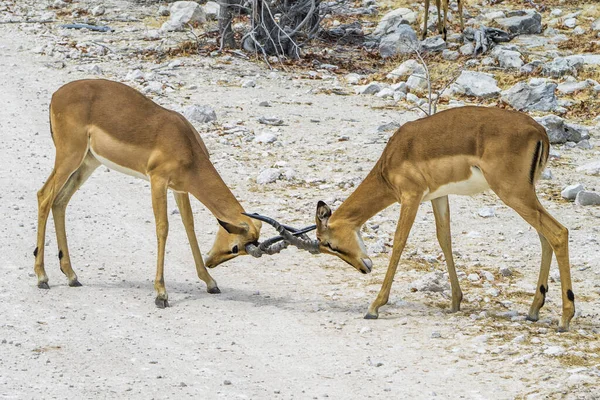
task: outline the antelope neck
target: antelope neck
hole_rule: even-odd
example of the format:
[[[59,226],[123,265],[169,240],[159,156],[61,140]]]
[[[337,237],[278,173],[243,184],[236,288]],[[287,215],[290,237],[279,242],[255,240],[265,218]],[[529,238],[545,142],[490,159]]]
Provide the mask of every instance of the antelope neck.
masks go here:
[[[333,214],[330,219],[332,222],[338,220],[343,221],[353,227],[359,228],[370,218],[377,213],[395,202],[395,200],[387,183],[382,177],[378,163],[351,195],[347,198]]]

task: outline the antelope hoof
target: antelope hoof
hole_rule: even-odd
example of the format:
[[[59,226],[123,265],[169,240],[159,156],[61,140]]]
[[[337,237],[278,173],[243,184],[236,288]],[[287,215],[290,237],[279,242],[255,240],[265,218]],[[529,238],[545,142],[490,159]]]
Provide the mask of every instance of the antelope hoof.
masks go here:
[[[378,314],[374,314],[370,312],[366,312],[368,313],[364,316],[364,319],[378,319]]]
[[[449,313],[456,313],[460,311],[460,305],[456,305],[455,307],[453,304],[449,310]]]
[[[568,324],[567,326],[560,326],[559,324],[559,328],[558,326],[557,332],[568,332],[569,330]]]
[[[539,316],[534,314],[529,314],[526,316],[526,320],[534,322],[537,322],[539,320]]]
[[[210,294],[220,294],[221,292],[221,290],[216,286],[212,288],[207,288],[207,292]]]
[[[48,286],[48,282],[38,282],[38,288],[43,289],[50,289],[49,284]]]
[[[79,279],[75,278],[68,283],[70,287],[80,287],[83,285],[77,280]]]
[[[158,308],[163,309],[169,307],[169,304],[167,299],[160,295],[158,296],[157,296],[155,300],[155,304]]]

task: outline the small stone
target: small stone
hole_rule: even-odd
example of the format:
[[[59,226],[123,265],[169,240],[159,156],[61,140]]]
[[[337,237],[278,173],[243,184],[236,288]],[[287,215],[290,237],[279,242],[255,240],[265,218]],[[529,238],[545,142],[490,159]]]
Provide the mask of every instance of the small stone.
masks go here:
[[[412,93],[408,93],[406,96],[406,100],[412,103],[416,103],[418,104],[420,100],[419,97]]]
[[[360,334],[362,334],[367,333],[372,331],[372,328],[368,327],[365,326],[360,329]]]
[[[189,24],[202,23],[206,23],[206,16],[202,7],[197,3],[193,1],[177,1],[171,5],[170,12],[170,19],[162,25],[161,30],[166,31],[180,31],[185,29]]]
[[[270,169],[263,170],[258,176],[256,181],[257,183],[262,185],[276,182],[280,177],[281,173],[279,169],[269,168]]]
[[[577,172],[583,172],[587,175],[590,175],[595,176],[600,175],[600,161],[593,161],[595,162],[588,163],[579,167],[575,168]]]
[[[256,82],[253,80],[244,80],[241,85],[242,88],[252,88],[256,86]]]
[[[436,271],[423,276],[419,279],[409,284],[409,288],[413,291],[432,292],[442,292],[449,289],[449,284],[443,273],[439,271]]]
[[[229,380],[224,380],[223,383],[224,385],[229,386],[227,385],[232,385],[232,382]]]
[[[267,101],[261,101],[258,105],[261,107],[271,107],[271,104]]]
[[[499,272],[502,276],[507,277],[512,276],[512,271],[510,267],[500,267],[499,270]]]
[[[385,98],[393,98],[395,92],[393,89],[389,88],[384,88],[375,95],[376,97]]]
[[[583,191],[578,192],[574,203],[581,206],[600,205],[600,194],[595,192],[582,190]]]
[[[278,137],[274,134],[270,132],[263,132],[255,137],[254,142],[267,144],[276,142]]]
[[[424,75],[425,71],[424,67],[416,60],[411,59],[404,62],[398,67],[385,76],[389,79],[404,78],[414,74]]]
[[[100,16],[105,14],[105,7],[98,5],[91,10],[91,14],[94,16]]]
[[[564,199],[571,200],[575,200],[576,197],[579,192],[584,190],[584,189],[583,185],[579,184],[573,184],[575,185],[570,185],[566,187],[561,191],[561,195]]]
[[[480,280],[480,279],[479,275],[475,273],[472,273],[467,276],[467,279],[472,282],[476,282]]]
[[[268,117],[262,116],[257,119],[259,123],[268,125],[277,126],[283,125],[284,121],[282,119],[275,117]]]
[[[546,349],[545,349],[543,353],[546,355],[553,356],[560,356],[564,354],[565,353],[565,349],[561,346],[550,346]]]
[[[495,211],[495,209],[491,207],[486,207],[478,210],[478,215],[483,218],[487,218],[494,217],[496,216]]]
[[[568,18],[563,21],[563,25],[568,28],[572,29],[577,25],[577,21],[576,18]]]
[[[431,338],[440,338],[442,337],[440,332],[436,331],[433,331],[431,334]]]
[[[207,123],[205,122],[215,121],[217,118],[216,114],[213,108],[209,106],[205,105],[192,105],[188,107],[183,111],[183,116],[189,120],[201,123]]]
[[[350,73],[345,76],[345,79],[348,84],[354,85],[358,84],[363,77],[363,76],[356,73]]]
[[[407,87],[412,91],[421,92],[426,89],[427,89],[427,81],[424,75],[418,74],[414,74],[410,76],[406,82]]]
[[[170,14],[170,12],[169,7],[164,5],[160,5],[158,11],[158,15],[161,16],[169,16]]]
[[[379,92],[383,87],[380,83],[376,82],[371,82],[371,83],[361,86],[357,86],[354,91],[358,94],[368,95],[369,94],[375,94]]]
[[[492,273],[488,271],[482,270],[481,272],[480,270],[480,275],[483,276],[484,279],[491,282],[495,279],[493,274]]]
[[[442,51],[442,58],[446,60],[452,61],[457,60],[460,55],[458,51],[451,50],[447,49],[446,49]]]
[[[547,168],[542,171],[541,178],[543,180],[551,180],[554,178],[552,172]]]

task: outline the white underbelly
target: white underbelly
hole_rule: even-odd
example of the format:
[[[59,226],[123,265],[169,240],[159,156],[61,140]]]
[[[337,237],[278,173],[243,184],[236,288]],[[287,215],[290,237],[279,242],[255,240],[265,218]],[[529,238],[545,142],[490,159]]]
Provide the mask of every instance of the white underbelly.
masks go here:
[[[423,196],[422,201],[428,201],[440,197],[452,194],[461,195],[469,195],[469,196],[477,194],[489,189],[489,186],[480,169],[476,167],[471,167],[472,174],[467,180],[449,183],[439,187],[433,192],[426,191]]]
[[[121,166],[97,154],[90,146],[89,150],[96,159],[102,164],[109,168],[114,170],[125,174],[146,180],[149,180],[148,176],[141,173],[137,171]]]

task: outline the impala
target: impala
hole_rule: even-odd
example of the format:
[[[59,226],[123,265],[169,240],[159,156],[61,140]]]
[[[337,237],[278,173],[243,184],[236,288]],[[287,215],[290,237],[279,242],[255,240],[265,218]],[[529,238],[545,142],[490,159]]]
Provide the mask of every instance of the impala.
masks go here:
[[[440,34],[442,34],[444,41],[446,40],[447,36],[447,32],[446,27],[447,23],[448,7],[449,0],[435,0],[438,12],[438,30]],[[428,28],[427,23],[429,10],[430,0],[425,0],[424,28],[422,34],[422,40],[424,40],[427,34]],[[463,9],[461,0],[457,0],[458,8],[458,12],[460,17],[461,31],[464,30]],[[442,11],[443,7],[444,14],[443,23],[441,17]]]
[[[243,215],[244,210],[211,163],[207,149],[195,128],[179,113],[161,107],[137,91],[121,83],[100,79],[75,81],[61,87],[52,97],[50,108],[50,125],[56,152],[54,168],[46,182],[38,193],[38,228],[34,270],[36,274],[39,288],[48,289],[48,279],[44,266],[44,249],[46,222],[51,209],[55,224],[61,270],[67,277],[69,286],[81,286],[71,264],[65,228],[65,211],[70,198],[100,164],[112,169],[150,181],[158,244],[156,279],[154,284],[157,294],[155,302],[161,309],[169,305],[163,277],[165,246],[168,231],[167,208],[167,188],[172,190],[183,221],[195,262],[198,277],[206,283],[208,293],[220,293],[217,283],[206,270],[239,255],[250,254],[256,257],[280,251],[286,244],[273,245],[278,239],[258,244],[261,223]],[[189,192],[205,205],[221,224],[213,246],[204,262],[194,232],[194,223],[189,197]]]
[[[401,203],[401,211],[394,237],[393,249],[388,268],[381,290],[364,317],[370,319],[378,318],[379,308],[387,303],[396,270],[421,201],[431,201],[435,218],[437,237],[446,260],[452,291],[451,312],[459,311],[462,297],[452,253],[448,194],[469,195],[492,189],[506,205],[512,208],[538,232],[542,249],[541,265],[536,292],[527,318],[536,321],[548,290],[549,269],[554,251],[558,263],[562,289],[562,315],[559,325],[559,331],[567,331],[575,310],[570,272],[568,246],[568,230],[558,222],[546,211],[537,198],[534,185],[546,165],[549,153],[549,141],[544,128],[527,115],[519,112],[483,107],[461,107],[440,112],[429,117],[405,124],[391,137],[380,158],[365,179],[334,213],[325,203],[319,202],[316,209],[317,241],[294,237],[275,221],[265,217],[258,218],[273,225],[293,245],[312,252],[336,255],[363,273],[369,273],[373,265],[367,253],[359,229],[369,218],[395,202]]]

